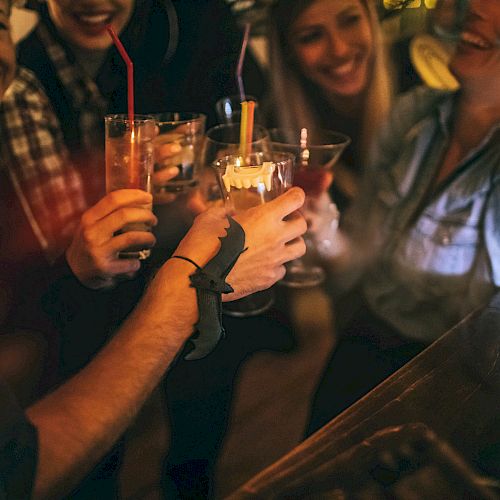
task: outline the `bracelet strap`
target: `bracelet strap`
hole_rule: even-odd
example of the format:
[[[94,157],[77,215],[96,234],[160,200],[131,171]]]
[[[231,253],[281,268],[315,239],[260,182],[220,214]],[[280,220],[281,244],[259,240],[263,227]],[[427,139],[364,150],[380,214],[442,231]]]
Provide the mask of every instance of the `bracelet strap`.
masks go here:
[[[196,262],[189,258],[184,256],[176,255],[174,255],[169,258],[173,259],[174,258],[186,261],[192,264],[199,270],[203,269],[196,263]]]
[[[202,268],[192,260],[183,256],[175,255],[171,257],[187,261],[194,265],[197,269],[190,277],[191,286],[196,289],[199,314],[199,319],[195,326],[197,331],[190,339],[194,347],[185,357],[186,360],[195,360],[203,358],[209,354],[216,346],[225,333],[222,323],[222,293],[232,293],[233,289],[225,280],[239,257],[244,251],[245,234],[243,228],[232,217],[228,216],[229,224],[225,237],[220,238],[221,246],[217,255]]]

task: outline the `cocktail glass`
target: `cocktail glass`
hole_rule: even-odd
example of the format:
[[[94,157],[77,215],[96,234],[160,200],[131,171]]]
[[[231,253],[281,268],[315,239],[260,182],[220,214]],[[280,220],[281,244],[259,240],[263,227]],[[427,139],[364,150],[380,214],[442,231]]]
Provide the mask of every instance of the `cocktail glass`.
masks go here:
[[[229,155],[217,160],[213,164],[223,201],[228,213],[233,214],[267,202],[282,194],[292,185],[294,158],[294,154],[277,152],[277,153],[260,152],[247,154],[244,160],[241,155]],[[254,316],[264,312],[271,307],[274,301],[274,294],[271,288],[238,300],[224,303],[223,312],[228,315],[239,317]]]
[[[106,192],[108,193],[116,190],[130,188],[151,192],[151,178],[154,162],[154,150],[153,141],[156,134],[156,126],[154,118],[149,115],[135,115],[133,121],[129,120],[128,115],[119,114],[105,116],[105,147],[106,169]],[[131,248],[126,251],[120,252],[120,257],[144,259],[150,256],[150,250],[142,248]],[[151,231],[151,227],[143,223],[133,223],[125,226],[120,232],[135,231]],[[145,208],[152,209],[151,204]]]
[[[305,214],[315,211],[315,205],[319,205],[319,199],[321,195],[326,194],[327,190],[333,179],[333,168],[345,148],[350,142],[350,138],[343,134],[334,131],[320,130],[308,136],[307,130],[279,129],[272,129],[269,131],[273,152],[285,152],[292,153],[295,157],[294,185],[301,187],[306,192],[306,201],[303,209]],[[305,237],[307,248],[306,255],[287,264],[287,274],[279,283],[291,287],[299,288],[315,286],[324,281],[325,275],[323,268],[311,259],[312,255],[313,245],[310,234],[306,233]]]

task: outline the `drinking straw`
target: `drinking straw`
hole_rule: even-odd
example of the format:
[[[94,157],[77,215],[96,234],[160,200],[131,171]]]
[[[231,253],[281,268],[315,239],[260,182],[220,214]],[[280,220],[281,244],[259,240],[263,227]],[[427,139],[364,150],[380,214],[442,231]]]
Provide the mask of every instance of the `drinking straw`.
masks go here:
[[[247,148],[247,142],[248,120],[248,101],[242,101],[241,103],[242,113],[241,111],[240,134],[240,154],[242,158],[243,166],[246,162]]]
[[[254,122],[254,117],[255,101],[247,101],[247,114],[246,137],[246,150],[247,154],[251,154],[253,134]]]
[[[236,72],[236,76],[241,102],[245,101],[245,93],[242,76],[242,72],[244,60],[248,43],[250,31],[251,26],[249,22],[245,24],[245,29],[240,52]]]
[[[133,63],[117,35],[112,26],[108,24],[106,25],[106,29],[119,53],[126,65],[127,71],[128,112],[128,116],[131,133],[130,143],[130,159],[128,172],[129,176],[129,187],[135,187],[139,185],[138,164],[137,166],[135,151],[135,137],[134,114],[134,86]]]
[[[244,164],[245,164],[247,155],[251,152],[251,146],[253,134],[255,102],[245,100],[246,96],[243,83],[242,74],[243,65],[249,38],[251,25],[250,23],[246,23],[236,71],[236,76],[240,97],[242,110],[240,128],[240,153]]]
[[[245,164],[247,155],[251,153],[252,145],[254,122],[254,115],[255,101],[243,101],[241,104],[242,109],[240,127],[240,154],[242,157],[243,165]]]
[[[133,67],[133,63],[116,33],[111,25],[106,25],[106,28],[114,44],[125,63],[127,68],[127,78],[128,100],[128,112],[129,120],[132,126],[134,115],[134,86]]]

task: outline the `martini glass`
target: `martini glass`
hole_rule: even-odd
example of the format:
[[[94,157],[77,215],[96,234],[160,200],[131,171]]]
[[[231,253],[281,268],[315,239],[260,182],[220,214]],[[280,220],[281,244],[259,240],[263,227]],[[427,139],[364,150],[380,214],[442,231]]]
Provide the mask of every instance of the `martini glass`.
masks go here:
[[[319,130],[310,135],[306,129],[297,130],[289,129],[271,129],[269,133],[273,151],[280,152],[286,152],[294,154],[295,158],[294,185],[301,187],[306,192],[306,199],[304,207],[304,212],[315,212],[315,207],[320,206],[320,197],[326,193],[333,179],[333,167],[346,147],[350,142],[350,138],[343,134],[327,130]],[[286,276],[279,283],[283,285],[296,288],[312,287],[318,285],[324,281],[325,275],[324,269],[311,259],[313,247],[312,238],[306,233],[305,238],[307,247],[306,256],[288,263]]]

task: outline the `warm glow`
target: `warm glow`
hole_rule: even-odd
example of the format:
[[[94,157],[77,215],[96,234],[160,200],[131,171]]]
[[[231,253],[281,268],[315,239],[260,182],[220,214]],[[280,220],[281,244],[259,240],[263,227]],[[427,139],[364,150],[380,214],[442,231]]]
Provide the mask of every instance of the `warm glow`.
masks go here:
[[[386,10],[402,9],[403,3],[401,0],[384,0],[383,4]],[[405,8],[420,8],[422,5],[422,0],[413,0],[404,5]],[[435,9],[437,2],[437,0],[424,0],[424,4],[427,9]]]

